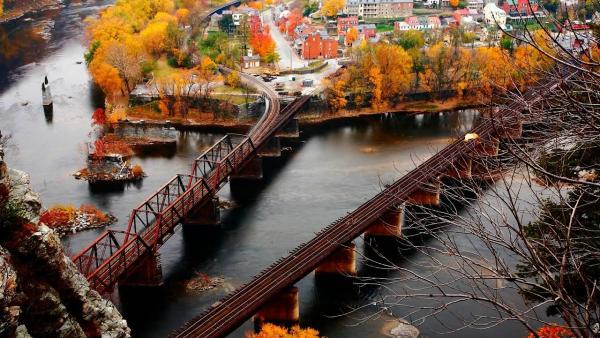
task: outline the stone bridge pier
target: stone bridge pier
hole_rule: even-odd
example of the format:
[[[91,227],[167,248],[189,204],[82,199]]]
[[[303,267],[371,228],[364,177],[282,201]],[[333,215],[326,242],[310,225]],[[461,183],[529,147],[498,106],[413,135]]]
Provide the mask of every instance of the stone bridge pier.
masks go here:
[[[160,255],[157,253],[149,253],[146,257],[142,259],[136,268],[130,273],[117,282],[120,289],[126,289],[144,287],[144,288],[153,287],[159,287],[163,285],[162,266],[161,267]]]
[[[356,265],[356,257],[355,244],[351,242],[350,243],[344,244],[338,247],[332,254],[325,258],[315,270],[315,277],[318,278],[341,277],[348,277],[355,276],[357,272]]]
[[[254,316],[254,324],[257,331],[261,328],[264,323],[270,323],[278,325],[291,326],[298,323],[300,318],[299,309],[299,289],[295,286],[291,286],[282,291],[270,299],[262,307]]]
[[[219,205],[219,201],[218,197],[213,197],[213,198],[200,205],[195,207],[189,214],[184,217],[182,224],[187,227],[192,226],[216,226],[220,224],[221,216]]]

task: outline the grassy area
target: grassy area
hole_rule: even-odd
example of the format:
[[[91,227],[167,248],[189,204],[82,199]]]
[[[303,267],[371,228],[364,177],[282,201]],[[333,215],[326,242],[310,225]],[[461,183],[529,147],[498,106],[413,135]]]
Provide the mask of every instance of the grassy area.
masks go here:
[[[393,31],[394,29],[394,28],[393,24],[385,23],[379,23],[377,24],[376,25],[376,29],[378,33]]]
[[[220,85],[213,88],[213,93],[226,94],[245,94],[245,91],[241,88],[233,87],[223,84],[224,85]],[[253,89],[249,92],[254,93]]]
[[[173,72],[177,71],[176,68],[171,67],[168,63],[166,57],[162,56],[159,60],[156,61],[155,68],[153,71],[155,77],[160,78],[158,77],[163,77],[171,75]]]
[[[256,99],[256,97],[252,96],[247,97],[247,99],[245,95],[237,95],[219,94],[215,94],[212,96],[216,99],[217,99],[229,102],[233,104],[237,105],[254,102]]]

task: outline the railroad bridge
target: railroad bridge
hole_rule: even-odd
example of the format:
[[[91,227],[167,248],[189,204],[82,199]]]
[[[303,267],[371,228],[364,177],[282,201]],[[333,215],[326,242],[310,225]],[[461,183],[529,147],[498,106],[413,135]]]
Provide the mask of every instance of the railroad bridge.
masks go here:
[[[389,186],[352,212],[334,222],[315,235],[313,239],[299,246],[264,270],[247,283],[172,333],[172,337],[223,337],[234,330],[245,321],[253,316],[256,323],[270,322],[287,324],[299,322],[299,303],[298,290],[294,284],[314,271],[316,275],[356,275],[356,261],[353,240],[362,235],[373,237],[401,237],[403,208],[407,205],[439,205],[442,192],[440,181],[444,178],[494,180],[497,173],[489,171],[481,164],[496,157],[503,139],[520,138],[523,127],[521,114],[526,108],[541,100],[543,95],[561,84],[557,82],[541,84],[525,93],[522,101],[512,103],[501,108],[469,132],[478,136],[473,140],[457,140],[449,145]],[[575,74],[568,74],[564,78],[570,77]]]
[[[136,286],[161,284],[162,278],[158,250],[174,233],[180,224],[213,224],[219,221],[217,193],[229,181],[232,189],[262,177],[262,156],[280,156],[279,138],[298,138],[298,123],[294,117],[297,111],[309,100],[310,96],[300,96],[281,110],[277,94],[269,86],[252,76],[241,73],[241,81],[247,85],[255,87],[265,99],[265,112],[248,135],[228,134],[194,160],[189,174],[177,174],[136,208],[132,210],[125,230],[107,230],[73,258],[77,267],[87,278],[91,286],[102,294],[111,293],[117,284],[121,286],[128,285]],[[220,71],[224,73],[231,72],[228,68],[220,67]]]

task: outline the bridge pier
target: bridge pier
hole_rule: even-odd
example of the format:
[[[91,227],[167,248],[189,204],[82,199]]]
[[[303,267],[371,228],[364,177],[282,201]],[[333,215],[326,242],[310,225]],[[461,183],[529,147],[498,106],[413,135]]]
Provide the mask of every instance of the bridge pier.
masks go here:
[[[392,237],[400,237],[401,235],[402,226],[404,210],[404,206],[399,206],[387,212],[370,226],[365,232],[365,238]]]
[[[468,158],[464,158],[452,163],[451,168],[445,173],[444,177],[456,179],[470,179],[472,176],[472,159]]]
[[[290,326],[298,323],[300,318],[299,311],[299,291],[297,287],[291,286],[273,297],[255,314],[254,319],[255,329],[258,331],[264,323],[272,323],[278,325]]]
[[[474,148],[475,153],[479,156],[485,157],[486,156],[497,156],[499,152],[499,139],[492,137],[488,139],[479,138],[472,142],[477,142]]]
[[[260,157],[280,157],[281,155],[281,150],[280,139],[277,137],[271,137],[257,152]]]
[[[439,179],[433,182],[425,184],[425,186],[417,189],[416,191],[411,194],[407,200],[408,205],[409,204],[427,206],[440,206],[440,198],[441,184]]]
[[[152,253],[143,258],[134,270],[123,279],[119,280],[118,284],[120,289],[124,288],[155,287],[163,286],[162,269],[160,259],[160,255],[157,253]]]
[[[259,157],[255,157],[248,162],[242,169],[230,176],[230,189],[232,196],[237,199],[246,199],[251,196],[254,191],[262,185],[263,171],[263,159]]]
[[[356,259],[355,244],[351,242],[338,247],[330,256],[327,256],[315,270],[315,276],[318,278],[336,276],[356,276]]]
[[[195,207],[189,214],[185,216],[182,222],[184,226],[212,226],[220,224],[220,214],[219,201],[218,197],[213,197],[213,198],[200,205]]]
[[[279,138],[294,139],[299,138],[300,135],[299,130],[299,125],[298,120],[297,118],[293,118],[278,131],[275,135],[275,136]]]
[[[522,137],[523,131],[523,123],[521,119],[520,119],[512,125],[504,126],[498,130],[499,137],[503,139],[511,138],[512,139],[519,139]]]

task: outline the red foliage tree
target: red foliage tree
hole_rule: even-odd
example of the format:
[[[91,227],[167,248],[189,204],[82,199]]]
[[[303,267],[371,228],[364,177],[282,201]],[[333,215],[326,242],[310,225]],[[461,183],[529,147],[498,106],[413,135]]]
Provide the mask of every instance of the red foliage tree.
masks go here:
[[[575,337],[571,330],[565,327],[557,325],[545,325],[540,328],[537,332],[537,337],[542,338],[568,338]],[[530,333],[527,338],[535,338],[536,336],[532,333]]]
[[[92,125],[96,125],[101,126],[105,125],[107,121],[107,118],[104,109],[100,108],[97,108],[94,112],[92,116]]]

